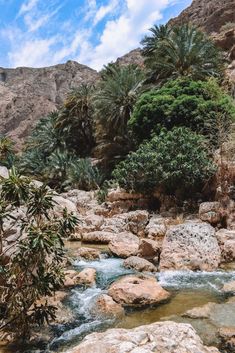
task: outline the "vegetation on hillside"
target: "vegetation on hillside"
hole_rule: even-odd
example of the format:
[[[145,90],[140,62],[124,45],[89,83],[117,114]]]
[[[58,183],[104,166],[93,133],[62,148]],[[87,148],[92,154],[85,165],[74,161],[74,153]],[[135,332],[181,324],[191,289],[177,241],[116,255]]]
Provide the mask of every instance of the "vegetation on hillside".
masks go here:
[[[82,85],[70,92],[64,104],[59,111],[51,113],[48,117],[41,119],[33,131],[18,162],[18,166],[21,172],[46,182],[52,187],[61,190],[74,187],[88,190],[100,187],[106,178],[110,179],[113,170],[120,161],[133,157],[132,152],[137,151],[161,136],[180,126],[183,130],[181,141],[182,148],[189,143],[188,138],[194,133],[205,137],[204,150],[209,159],[213,157],[211,152],[220,145],[219,130],[229,131],[229,127],[235,118],[235,109],[232,100],[220,86],[219,81],[223,76],[220,52],[209,38],[199,30],[190,25],[171,27],[167,26],[154,26],[142,41],[146,70],[134,65],[109,64],[101,71],[100,80],[94,85]],[[155,185],[160,184],[159,175],[155,174]],[[94,156],[99,159],[94,163],[90,157]],[[121,165],[127,167],[125,160]],[[126,188],[130,188],[126,182]]]

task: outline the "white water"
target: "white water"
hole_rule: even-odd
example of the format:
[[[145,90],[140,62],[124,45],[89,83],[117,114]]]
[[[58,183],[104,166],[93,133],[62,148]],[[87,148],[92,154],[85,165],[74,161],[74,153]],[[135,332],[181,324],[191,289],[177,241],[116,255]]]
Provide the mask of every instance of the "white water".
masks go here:
[[[88,333],[101,330],[114,325],[114,320],[106,320],[95,317],[91,310],[97,296],[107,292],[107,287],[117,278],[123,275],[129,274],[135,272],[126,269],[122,266],[124,260],[115,258],[107,258],[96,261],[75,261],[74,264],[75,269],[81,270],[88,267],[97,269],[97,286],[83,290],[82,288],[76,288],[71,291],[71,295],[69,301],[69,305],[72,309],[78,319],[77,323],[77,327],[68,328],[60,337],[54,339],[50,346],[51,351],[56,351],[59,346],[68,347],[73,343],[77,343]],[[209,291],[215,293],[219,293],[224,283],[235,279],[235,271],[225,272],[226,271],[204,272],[182,271],[166,271],[157,274],[158,281],[166,289],[176,291],[188,289]]]

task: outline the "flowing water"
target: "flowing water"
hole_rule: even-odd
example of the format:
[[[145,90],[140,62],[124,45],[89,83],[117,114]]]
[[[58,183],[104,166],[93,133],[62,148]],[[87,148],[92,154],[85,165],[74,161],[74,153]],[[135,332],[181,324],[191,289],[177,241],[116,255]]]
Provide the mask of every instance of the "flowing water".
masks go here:
[[[204,305],[209,302],[213,302],[220,303],[224,301],[224,297],[220,291],[224,283],[235,279],[235,270],[209,272],[173,271],[162,272],[156,275],[160,284],[166,289],[172,293],[172,299],[167,303],[141,310],[135,310],[133,309],[127,310],[125,317],[119,321],[108,319],[96,319],[90,310],[96,297],[103,293],[107,293],[107,287],[115,280],[121,276],[135,272],[126,269],[122,266],[123,260],[115,258],[105,258],[98,261],[74,261],[74,268],[79,271],[88,267],[95,268],[97,272],[97,283],[96,287],[85,289],[77,288],[73,289],[67,303],[70,307],[77,318],[75,322],[68,326],[60,326],[57,332],[57,337],[53,339],[48,348],[49,352],[62,352],[79,343],[84,336],[91,332],[98,331],[102,331],[110,327],[130,328],[163,320],[175,315],[181,315],[186,311],[195,307]]]
[[[97,269],[97,282],[95,287],[85,289],[78,287],[72,289],[68,298],[65,304],[70,307],[75,317],[74,321],[63,325],[58,325],[54,327],[55,338],[43,349],[18,349],[9,350],[0,348],[0,353],[13,353],[17,352],[38,353],[44,352],[48,353],[61,352],[65,352],[72,347],[76,345],[89,333],[97,331],[102,331],[111,327],[130,328],[172,318],[176,321],[183,322],[181,315],[186,311],[195,307],[204,305],[209,302],[221,303],[226,300],[221,291],[222,286],[227,282],[235,279],[235,268],[234,264],[218,271],[212,272],[172,271],[168,271],[155,274],[162,287],[171,292],[172,296],[169,302],[160,305],[147,308],[141,310],[131,309],[126,310],[126,314],[121,320],[117,321],[111,319],[97,318],[91,310],[93,304],[97,296],[103,293],[107,293],[107,289],[111,283],[122,276],[136,272],[124,268],[122,259],[105,257],[100,260],[94,261],[85,261],[75,260],[73,264],[73,268],[79,271],[88,267]],[[70,243],[69,252],[75,256],[78,243]],[[105,246],[100,249],[106,251]]]

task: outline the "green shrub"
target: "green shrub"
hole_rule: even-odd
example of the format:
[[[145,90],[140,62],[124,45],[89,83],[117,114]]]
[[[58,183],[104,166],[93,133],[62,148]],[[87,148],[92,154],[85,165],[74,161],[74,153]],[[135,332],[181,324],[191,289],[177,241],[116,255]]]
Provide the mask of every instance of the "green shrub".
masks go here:
[[[203,137],[192,132],[189,128],[177,127],[170,131],[162,130],[160,134],[147,143],[141,145],[137,151],[129,154],[125,161],[121,162],[113,172],[113,176],[119,184],[122,187],[129,191],[146,192],[150,192],[157,187],[161,187],[165,193],[173,193],[177,190],[183,193],[187,191],[200,191],[203,185],[215,172],[215,168],[209,156],[205,145],[205,141]]]
[[[213,126],[214,141],[216,141],[216,130],[214,127],[218,114],[223,116],[224,126],[227,128],[231,121],[235,119],[235,107],[231,98],[223,92],[214,80],[210,80],[206,82],[198,81],[193,81],[189,79],[179,79],[165,84],[162,88],[144,93],[139,99],[136,104],[131,118],[129,122],[129,126],[139,143],[150,138],[152,134],[158,132],[160,128],[164,127],[169,130],[176,126],[186,126],[194,131],[204,135],[210,136],[211,127]]]

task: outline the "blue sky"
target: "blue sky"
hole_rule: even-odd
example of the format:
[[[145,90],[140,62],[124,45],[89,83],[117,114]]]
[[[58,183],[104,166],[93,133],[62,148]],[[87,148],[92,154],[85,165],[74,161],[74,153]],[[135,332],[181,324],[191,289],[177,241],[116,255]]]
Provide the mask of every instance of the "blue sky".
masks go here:
[[[69,60],[74,60],[100,70],[103,65],[115,60],[138,46],[141,39],[154,23],[164,23],[178,14],[192,2],[191,0],[0,0],[0,39],[1,43],[0,60],[0,66],[5,67],[29,66],[36,67],[47,66],[65,62]]]

